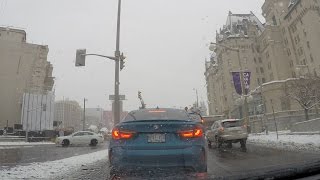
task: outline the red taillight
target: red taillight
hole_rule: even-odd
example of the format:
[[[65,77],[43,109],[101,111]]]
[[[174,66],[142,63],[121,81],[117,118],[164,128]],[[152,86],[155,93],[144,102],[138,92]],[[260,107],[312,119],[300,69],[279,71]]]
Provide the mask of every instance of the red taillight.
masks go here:
[[[194,138],[203,136],[203,130],[199,128],[197,128],[192,130],[180,131],[178,132],[180,136],[180,137],[187,138]]]
[[[115,128],[112,130],[112,135],[113,139],[129,139],[133,137],[135,133],[136,132],[128,131],[120,131],[119,129]]]

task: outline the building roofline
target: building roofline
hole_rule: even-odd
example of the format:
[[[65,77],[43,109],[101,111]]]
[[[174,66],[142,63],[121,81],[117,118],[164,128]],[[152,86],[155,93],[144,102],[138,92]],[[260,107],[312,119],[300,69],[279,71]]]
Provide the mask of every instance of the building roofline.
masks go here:
[[[287,14],[285,15],[284,19],[287,19],[288,16],[292,14],[291,13],[295,8],[297,5],[301,3],[301,0],[297,0],[295,4],[294,5],[293,4],[291,8],[289,5],[289,10]]]

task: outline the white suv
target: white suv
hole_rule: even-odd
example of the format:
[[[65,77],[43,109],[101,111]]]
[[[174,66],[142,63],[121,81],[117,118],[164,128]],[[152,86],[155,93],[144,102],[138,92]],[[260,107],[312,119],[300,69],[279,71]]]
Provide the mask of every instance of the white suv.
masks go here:
[[[226,120],[222,120],[216,121],[206,133],[207,143],[208,141],[208,147],[211,148],[214,146],[219,148],[221,147],[223,143],[227,143],[229,148],[233,147],[232,146],[232,143],[235,143],[240,142],[242,150],[246,151],[246,141],[248,137],[247,128],[243,123],[243,121],[238,119],[224,119]]]

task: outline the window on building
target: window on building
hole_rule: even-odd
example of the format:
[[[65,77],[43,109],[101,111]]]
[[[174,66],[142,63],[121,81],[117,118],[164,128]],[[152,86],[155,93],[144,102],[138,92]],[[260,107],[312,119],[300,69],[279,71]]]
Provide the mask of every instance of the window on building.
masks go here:
[[[293,70],[292,75],[293,76],[291,77],[296,78],[296,74]]]
[[[270,56],[268,50],[266,53],[266,57],[268,60],[269,56]]]
[[[255,59],[254,57],[254,62],[257,63],[256,57]]]
[[[282,111],[288,110],[289,105],[287,101],[287,99],[283,98],[281,98],[281,107]]]
[[[227,97],[224,97],[224,100],[227,101]]]
[[[307,36],[307,32],[304,30],[303,30],[305,38]]]
[[[291,59],[289,64],[291,68],[292,66],[293,68],[293,61]]]
[[[259,73],[259,68],[257,67],[256,69],[256,73]]]
[[[282,33],[285,34],[286,30],[285,28],[282,28]]]
[[[263,73],[264,73],[264,71],[263,67],[260,67],[260,72]]]
[[[303,59],[302,62],[303,65],[306,65],[306,59]]]
[[[276,17],[274,16],[272,17],[273,25],[277,25]]]
[[[262,77],[262,83],[265,83],[266,82],[264,77],[263,79]]]
[[[314,60],[312,54],[310,54],[310,62],[314,62]]]
[[[260,85],[260,80],[261,79],[257,78],[257,84]]]
[[[270,75],[270,81],[273,81],[274,80],[274,76],[272,72]]]
[[[288,45],[288,39],[286,37],[284,40],[284,44],[287,45]]]
[[[297,40],[298,44],[300,42],[300,38],[298,34],[297,36]]]
[[[231,65],[231,59],[228,59],[227,62],[230,67]]]
[[[287,50],[288,57],[289,56],[291,55],[291,51],[289,47]]]
[[[307,41],[307,46],[310,50],[310,43],[311,42]]]
[[[271,67],[271,62],[268,62],[268,68],[270,71]]]

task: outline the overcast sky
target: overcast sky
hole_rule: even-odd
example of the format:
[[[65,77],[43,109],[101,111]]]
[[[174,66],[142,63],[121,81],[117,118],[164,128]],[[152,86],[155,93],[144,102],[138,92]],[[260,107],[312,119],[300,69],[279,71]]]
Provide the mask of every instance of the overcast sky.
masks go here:
[[[124,109],[129,110],[137,109],[139,105],[137,94],[138,90],[142,91],[144,100],[148,107],[184,107],[193,103],[196,98],[194,88],[199,90],[199,99],[207,100],[204,73],[204,63],[209,54],[208,46],[209,42],[214,40],[216,30],[225,24],[229,9],[234,13],[249,13],[253,11],[263,23],[260,9],[265,0],[122,0],[121,49],[127,57],[125,68],[120,74],[120,93],[125,94],[127,99],[124,103]],[[49,45],[49,51],[48,59],[54,66],[56,101],[64,97],[75,100],[82,104],[83,97],[87,98],[89,107],[101,107],[111,110],[111,103],[108,99],[108,94],[114,94],[114,62],[96,57],[88,57],[86,67],[76,68],[74,65],[76,48],[86,48],[88,53],[98,53],[113,56],[115,47],[117,0],[0,0],[0,25],[22,28],[27,32],[27,41],[31,43]]]

